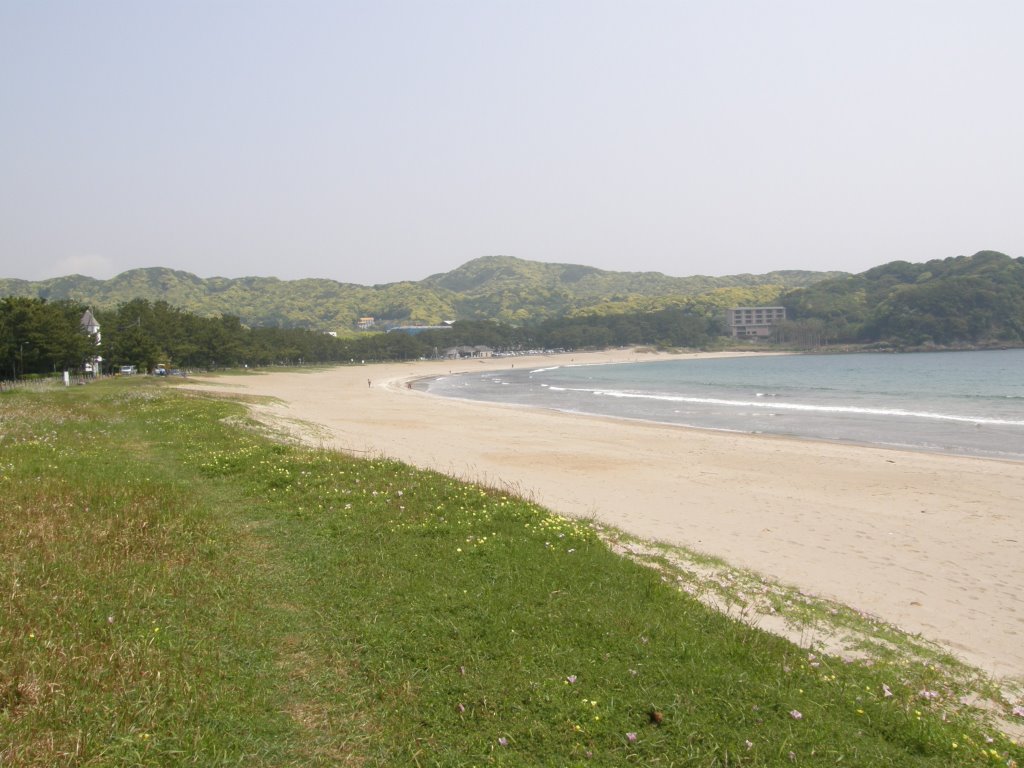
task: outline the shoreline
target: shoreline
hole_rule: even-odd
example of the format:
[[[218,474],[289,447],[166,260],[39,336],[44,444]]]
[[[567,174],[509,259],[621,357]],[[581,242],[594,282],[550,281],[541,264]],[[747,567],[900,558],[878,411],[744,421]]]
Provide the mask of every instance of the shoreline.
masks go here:
[[[907,449],[693,428],[429,395],[410,386],[413,379],[483,370],[508,369],[519,357],[346,366],[309,372],[280,372],[190,379],[187,387],[226,394],[269,396],[278,400],[251,406],[258,420],[267,421],[307,443],[360,455],[383,456],[522,495],[558,513],[597,520],[636,536],[703,552],[813,594],[849,605],[935,642],[991,676],[1024,682],[1024,595],[1018,594],[1024,571],[1019,553],[1024,537],[1024,462],[926,453]],[[527,360],[557,364],[596,364],[759,354],[755,352],[674,354],[617,350],[593,353],[528,356]]]
[[[512,408],[519,408],[535,410],[546,413],[597,419],[605,419],[632,424],[647,424],[668,429],[678,429],[712,434],[731,435],[743,435],[774,440],[803,442],[868,449],[875,448],[881,450],[930,456],[970,459],[1024,465],[1024,459],[1018,459],[967,453],[931,451],[913,446],[881,443],[848,439],[836,439],[788,434],[777,434],[719,427],[708,427],[632,417],[600,414],[583,411],[569,411],[553,408],[495,401],[478,400],[446,395],[436,395],[424,392],[427,396],[467,403],[485,403]]]
[[[958,450],[947,447],[942,450],[921,445],[846,437],[830,437],[769,430],[753,430],[723,426],[704,425],[602,412],[598,410],[578,410],[483,397],[470,397],[451,392],[441,393],[430,391],[427,383],[480,372],[471,370],[445,374],[416,375],[405,380],[405,386],[430,396],[470,403],[482,403],[535,409],[552,413],[613,419],[629,422],[713,433],[735,434],[871,448],[947,457],[972,458],[999,462],[1024,463],[1024,452],[1012,453],[981,449],[971,450],[971,446],[963,446]],[[747,352],[698,353],[689,355],[693,357],[788,356],[801,355],[796,352],[772,352],[751,351]],[[531,371],[568,367],[602,366],[639,363],[644,361],[621,360],[612,362],[600,360],[593,362],[573,363],[549,366]],[[975,420],[964,417],[945,417],[955,421],[968,421],[976,426]],[[508,372],[511,368],[504,366],[492,371],[496,373]],[[927,416],[932,414],[917,414]]]

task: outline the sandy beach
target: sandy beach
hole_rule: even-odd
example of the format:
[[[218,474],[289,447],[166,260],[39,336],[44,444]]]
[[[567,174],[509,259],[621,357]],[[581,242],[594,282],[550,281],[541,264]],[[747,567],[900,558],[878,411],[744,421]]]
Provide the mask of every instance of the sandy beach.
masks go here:
[[[258,418],[291,427],[304,441],[365,456],[386,456],[519,493],[561,514],[594,518],[646,538],[683,545],[820,596],[835,599],[937,642],[999,680],[1024,680],[1024,463],[943,456],[850,445],[707,431],[432,397],[408,387],[408,381],[423,376],[514,367],[684,358],[688,356],[615,351],[587,354],[354,366],[307,372],[287,372],[190,379],[188,386],[224,393],[274,397],[275,402],[253,406]]]

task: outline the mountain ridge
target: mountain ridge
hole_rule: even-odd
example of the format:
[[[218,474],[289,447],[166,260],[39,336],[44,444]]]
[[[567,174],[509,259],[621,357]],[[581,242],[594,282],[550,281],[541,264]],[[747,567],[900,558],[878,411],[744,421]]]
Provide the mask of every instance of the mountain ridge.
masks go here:
[[[81,275],[70,275],[39,281],[0,278],[0,295],[27,296],[51,300],[72,299],[107,310],[135,298],[162,301],[200,315],[232,314],[248,325],[313,328],[338,331],[353,329],[360,317],[371,316],[388,322],[433,324],[445,320],[491,320],[519,323],[590,311],[596,306],[620,305],[661,306],[722,289],[770,287],[775,294],[848,273],[786,270],[754,275],[672,277],[659,272],[617,272],[579,264],[535,262],[510,256],[483,256],[471,260],[453,270],[434,274],[419,281],[401,281],[367,286],[321,278],[284,279],[258,276],[203,278],[189,272],[162,267],[135,268],[103,280]]]

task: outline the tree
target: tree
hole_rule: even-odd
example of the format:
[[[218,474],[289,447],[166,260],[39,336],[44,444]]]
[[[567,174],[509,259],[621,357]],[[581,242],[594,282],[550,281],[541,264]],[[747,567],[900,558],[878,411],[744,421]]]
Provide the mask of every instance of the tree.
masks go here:
[[[48,302],[44,299],[21,297],[8,297],[0,300],[0,375],[9,375],[13,378],[28,374],[44,374],[66,369],[79,369],[95,349],[94,342],[81,326],[81,319],[87,307],[76,302],[68,301]]]

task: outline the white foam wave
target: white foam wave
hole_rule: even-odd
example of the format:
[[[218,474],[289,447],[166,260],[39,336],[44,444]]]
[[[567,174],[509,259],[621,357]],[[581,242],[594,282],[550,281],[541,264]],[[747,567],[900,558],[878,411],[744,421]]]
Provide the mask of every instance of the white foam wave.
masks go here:
[[[851,406],[818,405],[803,403],[771,401],[771,402],[753,400],[747,401],[632,392],[614,390],[576,389],[572,391],[588,392],[598,396],[628,399],[641,399],[670,402],[717,405],[729,407],[828,413],[843,413],[867,415],[902,417],[988,425],[1024,427],[1024,421],[1018,420],[1000,419],[923,411],[914,411],[898,408],[870,408]]]

